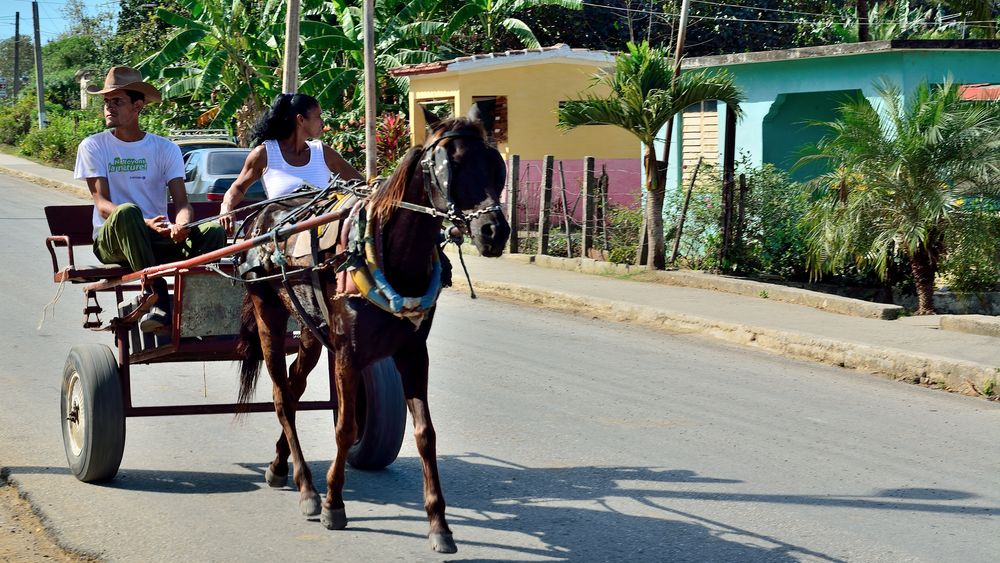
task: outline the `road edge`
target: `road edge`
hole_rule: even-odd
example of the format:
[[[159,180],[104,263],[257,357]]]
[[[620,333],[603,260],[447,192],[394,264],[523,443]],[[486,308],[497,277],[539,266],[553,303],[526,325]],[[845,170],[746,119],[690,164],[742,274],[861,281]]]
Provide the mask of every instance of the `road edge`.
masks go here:
[[[819,336],[724,321],[600,298],[584,297],[519,284],[476,281],[474,287],[477,293],[503,300],[547,308],[573,314],[617,322],[623,322],[676,333],[699,334],[727,342],[768,351],[786,357],[853,369],[904,382],[931,386],[965,395],[988,398],[984,391],[997,388],[999,367],[890,348],[875,347]],[[464,280],[456,279],[455,287],[466,291],[468,287]]]

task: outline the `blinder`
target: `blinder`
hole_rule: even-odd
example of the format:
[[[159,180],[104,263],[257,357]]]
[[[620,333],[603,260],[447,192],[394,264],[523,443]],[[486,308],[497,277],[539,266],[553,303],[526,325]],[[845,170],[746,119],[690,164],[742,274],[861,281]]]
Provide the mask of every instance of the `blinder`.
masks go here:
[[[423,157],[420,163],[422,171],[424,189],[432,207],[451,221],[453,225],[468,230],[470,221],[483,214],[500,211],[501,207],[497,204],[475,211],[468,215],[458,208],[454,201],[451,191],[451,185],[453,173],[452,162],[446,147],[439,144],[446,139],[463,137],[480,138],[477,133],[470,131],[448,131],[440,136],[423,151]]]

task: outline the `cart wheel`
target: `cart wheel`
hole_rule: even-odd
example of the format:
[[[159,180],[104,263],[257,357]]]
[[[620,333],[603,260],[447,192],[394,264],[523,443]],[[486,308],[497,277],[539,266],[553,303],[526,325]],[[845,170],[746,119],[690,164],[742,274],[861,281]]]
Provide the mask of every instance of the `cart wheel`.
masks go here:
[[[348,452],[347,461],[354,468],[365,470],[377,470],[385,468],[397,458],[404,437],[407,411],[400,376],[391,358],[385,358],[369,366],[363,373],[363,385],[360,389],[357,397],[356,414],[358,433],[357,440]]]
[[[116,359],[110,348],[104,345],[90,344],[73,347],[66,362],[63,377],[61,404],[62,428],[64,447],[71,471],[80,480],[86,482],[98,482],[112,479],[117,473],[123,455],[125,439],[125,422],[123,398]]]

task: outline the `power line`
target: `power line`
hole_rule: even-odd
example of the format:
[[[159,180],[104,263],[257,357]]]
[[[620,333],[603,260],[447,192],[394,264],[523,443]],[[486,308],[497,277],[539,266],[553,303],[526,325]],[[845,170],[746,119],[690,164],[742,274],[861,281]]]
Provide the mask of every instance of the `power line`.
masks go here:
[[[748,10],[765,11],[814,16],[827,17],[831,15],[829,14],[797,11],[774,8],[770,8],[744,5],[738,4],[732,4],[720,2],[715,2],[707,0],[690,0],[694,3],[728,7],[738,8]]]
[[[722,15],[690,15],[691,18],[710,21],[785,24],[793,24],[797,25],[808,24],[850,23],[852,19],[847,15],[835,14],[822,14],[763,8],[714,2],[706,0],[691,0],[699,3],[733,7],[751,10],[761,10],[817,16],[823,19],[810,19],[800,18],[792,20],[774,19],[753,19]],[[678,14],[641,9],[604,5],[585,2],[581,2],[582,5],[601,9],[623,12],[630,14],[643,14],[665,18],[677,18]],[[976,20],[960,22],[954,19],[958,15],[948,15],[949,21],[945,22],[907,22],[911,26],[916,25],[932,27],[938,27],[943,24],[960,23],[969,27],[987,27],[991,24],[995,24],[994,20]],[[888,21],[884,22],[869,22],[871,26],[892,25],[899,23],[895,21]],[[969,25],[971,24],[988,24],[986,25]]]

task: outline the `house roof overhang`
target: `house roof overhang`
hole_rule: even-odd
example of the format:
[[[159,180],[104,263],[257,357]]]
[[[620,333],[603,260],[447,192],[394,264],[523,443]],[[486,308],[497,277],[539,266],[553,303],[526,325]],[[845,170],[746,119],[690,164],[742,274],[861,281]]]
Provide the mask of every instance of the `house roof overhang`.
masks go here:
[[[848,43],[791,49],[719,55],[690,58],[682,61],[682,69],[691,69],[761,63],[768,63],[817,58],[836,57],[898,51],[932,50],[941,51],[967,51],[1000,50],[1000,40],[888,40],[857,43]]]
[[[579,63],[600,66],[612,64],[616,55],[606,51],[572,48],[565,44],[558,44],[553,46],[531,49],[516,50],[494,53],[470,55],[449,60],[399,66],[388,71],[390,75],[404,77],[443,73],[454,73],[475,72],[506,67],[512,67],[548,63]]]

